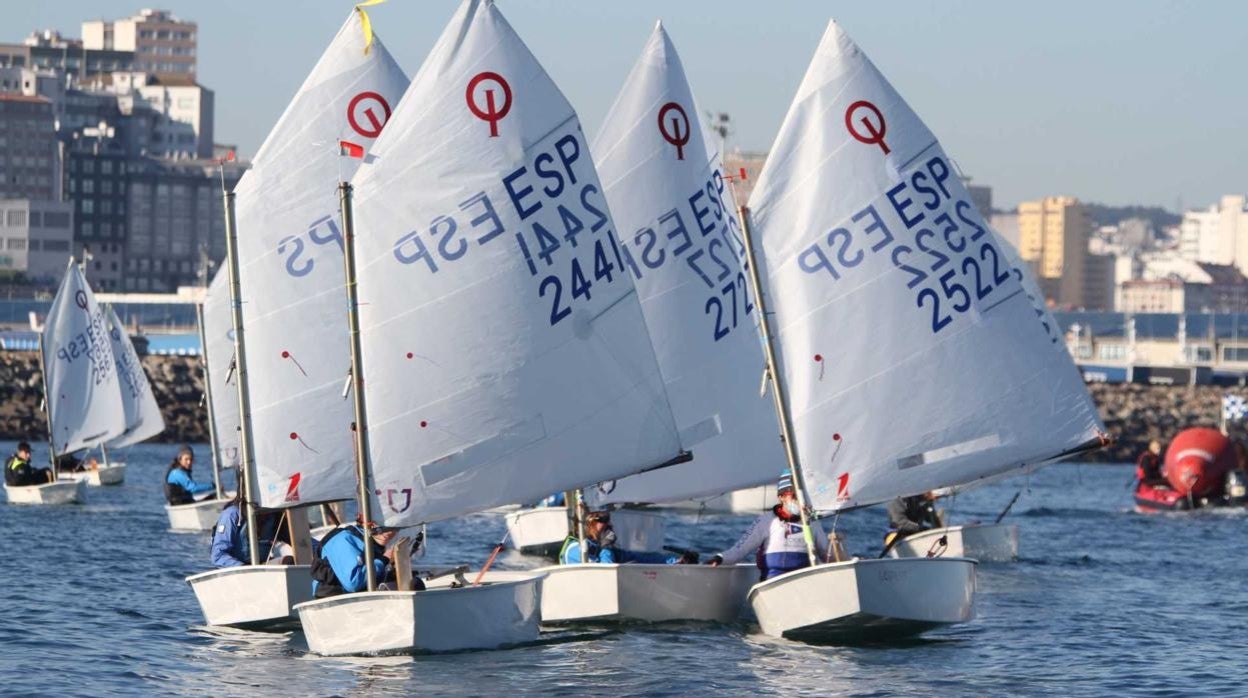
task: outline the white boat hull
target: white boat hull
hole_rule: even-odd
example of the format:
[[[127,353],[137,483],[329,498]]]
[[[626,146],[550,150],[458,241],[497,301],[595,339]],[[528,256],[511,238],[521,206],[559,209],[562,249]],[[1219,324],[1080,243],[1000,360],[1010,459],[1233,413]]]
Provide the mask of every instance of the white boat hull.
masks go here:
[[[575,564],[540,568],[548,575],[542,586],[541,609],[542,623],[568,623],[581,621],[640,622],[692,621],[734,622],[740,614],[751,586],[757,582],[759,573],[755,565],[738,565],[714,567],[702,565],[629,564]]]
[[[1017,562],[1019,545],[1017,525],[996,524],[992,525],[981,525],[972,524],[932,529],[908,536],[894,545],[890,551],[890,557],[926,557],[930,551],[937,551],[936,557],[960,557],[971,558],[981,562]],[[944,543],[939,542],[943,536]]]
[[[944,625],[967,622],[972,619],[976,580],[974,559],[945,558],[859,559],[796,570],[757,584],[749,591],[749,600],[763,632],[772,636],[814,643],[832,643],[895,639],[911,636]]]
[[[298,620],[292,609],[295,605],[312,599],[312,582],[309,565],[249,565],[214,570],[186,577],[186,581],[195,593],[206,623],[215,626],[226,626],[252,630],[297,628]]]
[[[557,558],[568,535],[568,521],[566,508],[558,507],[539,507],[508,513],[505,518],[508,531],[508,546],[523,553]],[[665,532],[665,521],[660,513],[633,509],[620,509],[611,512],[611,522],[617,536],[616,548],[637,552],[655,552],[663,550]]]
[[[59,505],[85,502],[86,481],[70,480],[60,480],[56,482],[27,486],[11,487],[5,484],[4,489],[9,503],[16,504]]]
[[[62,479],[83,480],[90,486],[107,486],[123,484],[125,476],[126,463],[116,462],[105,465],[101,465],[96,468],[64,474]]]
[[[295,607],[309,648],[314,653],[327,656],[438,652],[496,648],[536,641],[539,636],[539,622],[542,573],[491,573],[489,582],[478,586],[450,589],[451,577],[434,580],[425,591],[384,591],[347,594],[303,603]]]
[[[214,526],[229,499],[210,499],[190,504],[170,506],[165,507],[169,520],[170,530],[186,532],[210,531]]]

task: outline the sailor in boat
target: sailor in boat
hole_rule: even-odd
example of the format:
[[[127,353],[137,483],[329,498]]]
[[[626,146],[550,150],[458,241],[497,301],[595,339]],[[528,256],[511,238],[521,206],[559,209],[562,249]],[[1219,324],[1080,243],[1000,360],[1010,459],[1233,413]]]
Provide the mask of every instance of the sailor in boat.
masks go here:
[[[364,560],[364,529],[358,518],[355,524],[338,526],[322,538],[318,550],[314,550],[313,563],[311,569],[314,597],[318,599],[348,593],[367,591],[367,578]],[[397,546],[387,547],[397,534],[398,528],[382,527],[369,521],[368,526],[373,553],[374,569],[379,591],[398,590],[394,557]],[[423,581],[413,575],[413,590],[419,591],[425,588]]]
[[[38,485],[53,482],[53,472],[47,468],[35,468],[31,466],[31,447],[29,443],[23,441],[18,444],[16,453],[12,455],[5,465],[5,484],[12,487]]]
[[[194,503],[197,495],[214,492],[215,486],[211,483],[198,483],[192,477],[192,470],[194,458],[193,451],[189,445],[183,445],[167,469],[165,480],[165,494],[168,504],[172,506]],[[210,496],[201,498],[200,500],[211,498]]]
[[[770,511],[760,515],[732,548],[716,555],[707,563],[713,566],[724,564],[735,564],[754,554],[761,573],[760,579],[765,580],[798,569],[808,567],[810,562],[802,531],[800,507],[790,473],[786,470],[779,479],[777,485],[778,502]],[[810,520],[809,525],[820,561],[829,559],[829,547],[827,537],[818,521]]]
[[[210,551],[212,564],[219,568],[240,566],[250,564],[250,552],[246,518],[241,505],[241,490],[221,512],[214,530]],[[259,559],[267,561],[271,564],[294,564],[294,559],[288,538],[279,528],[282,518],[281,512],[257,508],[256,517],[259,547]]]
[[[897,536],[904,537],[934,528],[939,528],[944,525],[934,505],[936,498],[934,491],[923,494],[907,497],[900,497],[892,501],[887,508],[890,529],[885,541],[886,545],[891,545]]]
[[[586,545],[586,562],[593,563],[687,564],[697,564],[697,554],[692,551],[684,551],[676,555],[659,552],[634,552],[615,547],[616,535],[611,523],[609,511],[596,511],[587,514],[585,527]],[[559,555],[560,564],[581,564],[581,546],[577,536],[568,536]]]
[[[98,469],[98,461],[93,457],[80,459],[69,453],[67,453],[58,458],[57,465],[58,470],[63,473],[84,472],[91,470]]]
[[[1137,458],[1137,478],[1141,485],[1155,487],[1159,486],[1169,487],[1168,481],[1162,472],[1161,445],[1159,441],[1152,440],[1145,451]]]

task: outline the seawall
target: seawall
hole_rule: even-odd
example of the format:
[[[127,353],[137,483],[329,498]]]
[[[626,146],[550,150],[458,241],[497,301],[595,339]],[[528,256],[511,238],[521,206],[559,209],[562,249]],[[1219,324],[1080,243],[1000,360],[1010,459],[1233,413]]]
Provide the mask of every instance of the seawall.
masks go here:
[[[1222,395],[1231,392],[1248,397],[1248,389],[1227,389],[1211,386],[1156,386],[1125,384],[1091,384],[1089,388],[1109,433],[1116,439],[1115,445],[1087,459],[1106,462],[1133,461],[1152,438],[1166,442],[1181,429],[1193,426],[1218,426]],[[145,356],[142,361],[151,381],[166,422],[166,432],[152,440],[160,442],[208,442],[206,409],[201,403],[203,392],[203,373],[197,357],[167,356]],[[41,378],[36,354],[29,352],[2,352],[0,356],[0,439],[45,440],[46,436],[45,420],[39,409],[42,398]]]

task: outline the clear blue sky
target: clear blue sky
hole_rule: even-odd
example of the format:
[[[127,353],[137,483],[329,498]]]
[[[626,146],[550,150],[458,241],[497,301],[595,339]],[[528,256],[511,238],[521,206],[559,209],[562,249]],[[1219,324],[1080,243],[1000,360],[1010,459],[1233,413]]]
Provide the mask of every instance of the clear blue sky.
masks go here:
[[[732,142],[747,150],[767,150],[829,17],[839,20],[939,137],[963,170],[978,182],[992,185],[998,206],[1052,194],[1070,194],[1091,201],[1205,207],[1222,194],[1248,192],[1248,3],[1228,0],[1184,3],[1166,0],[1053,1],[1038,3],[953,0],[913,3],[728,0],[499,0],[499,5],[579,111],[587,131],[594,134],[656,19],[662,18],[679,49],[702,107],[731,113],[737,127]],[[156,4],[199,24],[199,78],[216,92],[216,138],[253,153],[353,4],[336,0],[166,0]],[[370,10],[378,31],[405,70],[413,74],[458,4],[458,0],[394,0]],[[147,0],[51,0],[43,2],[4,2],[2,41],[18,41],[35,28],[56,28],[78,37],[82,19],[126,17]]]

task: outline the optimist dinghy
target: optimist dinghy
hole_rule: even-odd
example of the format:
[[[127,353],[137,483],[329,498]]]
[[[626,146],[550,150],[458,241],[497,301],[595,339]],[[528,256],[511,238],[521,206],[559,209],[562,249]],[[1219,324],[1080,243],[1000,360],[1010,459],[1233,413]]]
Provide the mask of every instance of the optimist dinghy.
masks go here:
[[[39,352],[54,482],[23,487],[5,486],[6,495],[11,503],[42,504],[65,504],[85,501],[85,488],[90,477],[63,477],[58,471],[58,459],[65,454],[102,445],[125,431],[126,425],[122,396],[112,345],[107,340],[108,322],[83,274],[82,267],[71,258],[65,276],[51,307],[39,338]]]
[[[505,519],[508,533],[507,540],[509,546],[522,553],[557,559],[561,549],[571,532],[569,524],[569,510],[563,507],[535,507],[507,513]],[[660,552],[663,548],[666,522],[660,513],[635,509],[619,509],[612,512],[613,527],[617,536],[617,546],[622,549],[635,552]]]
[[[621,230],[641,231],[619,243],[635,283],[683,445],[697,450],[697,460],[676,467],[601,483],[584,494],[595,508],[631,503],[666,503],[697,497],[707,498],[773,478],[775,465],[784,456],[774,436],[774,415],[757,394],[757,371],[763,363],[741,260],[744,252],[734,216],[735,204],[722,172],[721,154],[705,137],[695,100],[675,47],[661,24],[655,27],[615,102],[594,145],[607,197]],[[543,568],[542,618],[544,623],[600,622],[735,621],[743,608],[747,591],[759,576],[754,565],[724,566],[584,563]],[[615,509],[610,514],[617,537],[622,538],[628,509]],[[655,246],[657,230],[675,242]]]
[[[466,0],[447,27],[373,148],[378,156],[341,187],[359,462],[362,515],[387,527],[406,527],[464,515],[685,461],[632,279],[627,272],[597,174],[575,112],[492,1]],[[511,573],[515,579],[481,578],[458,588],[443,585],[423,591],[375,591],[370,547],[365,548],[370,590],[297,605],[310,649],[325,655],[494,648],[538,639],[540,572]],[[353,211],[365,235],[353,235]]]
[[[959,557],[970,558],[980,562],[1017,562],[1019,545],[1017,524],[965,524],[931,529],[910,535],[893,544],[889,551],[890,557]]]
[[[350,128],[347,122],[361,95],[368,95],[370,115],[381,123],[408,84],[407,78],[381,42],[366,27],[362,11],[352,11],[259,150],[251,168],[225,198],[228,264],[226,270],[237,388],[225,433],[237,432],[252,564],[204,572],[186,578],[208,624],[254,629],[280,629],[299,625],[294,606],[312,600],[311,543],[306,508],[351,497],[355,489],[351,403],[341,396],[343,370],[349,363],[348,334],[341,312],[342,240],[332,219],[338,202],[332,186],[342,172],[349,175],[357,160],[340,161],[336,141]],[[257,556],[256,508],[284,511],[296,565],[268,564]],[[372,142],[356,129],[351,137],[364,147]],[[292,220],[305,227],[302,234],[290,237]]]
[[[4,489],[9,504],[31,504],[54,505],[80,503],[85,501],[86,482],[82,480],[62,480],[38,485],[22,486],[14,486],[4,485]]]
[[[799,501],[819,511],[839,511],[959,484],[1099,448],[1104,427],[1068,354],[1054,350],[1052,329],[1005,258],[934,136],[848,36],[833,21],[821,41],[741,219],[759,306],[770,380]],[[809,543],[812,567],[782,574],[754,587],[749,598],[764,633],[808,641],[837,643],[858,632],[893,638],[972,618],[975,561],[954,557],[882,559],[819,564]]]

